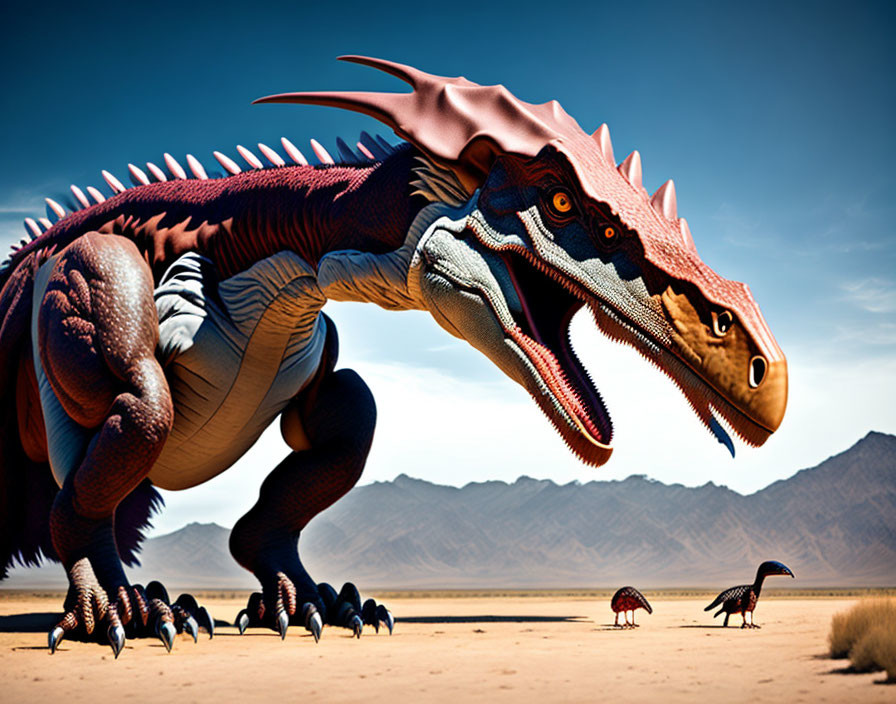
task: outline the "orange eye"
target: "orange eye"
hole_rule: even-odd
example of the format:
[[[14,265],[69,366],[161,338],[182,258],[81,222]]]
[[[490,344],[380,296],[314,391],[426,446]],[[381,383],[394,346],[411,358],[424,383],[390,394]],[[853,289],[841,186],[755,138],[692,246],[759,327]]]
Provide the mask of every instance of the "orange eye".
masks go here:
[[[611,226],[608,226],[604,229],[603,234],[606,240],[609,241],[616,237],[617,232],[615,228]]]
[[[572,209],[573,205],[570,196],[566,193],[562,191],[557,191],[552,198],[552,204],[555,211],[561,214],[569,213]]]

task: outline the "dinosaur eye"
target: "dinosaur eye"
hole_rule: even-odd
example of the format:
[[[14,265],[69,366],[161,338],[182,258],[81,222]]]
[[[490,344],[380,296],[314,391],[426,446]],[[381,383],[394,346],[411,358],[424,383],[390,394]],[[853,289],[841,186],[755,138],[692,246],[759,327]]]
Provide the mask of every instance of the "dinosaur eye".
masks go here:
[[[605,242],[611,242],[615,240],[618,235],[618,230],[613,226],[609,225],[604,227],[602,231],[602,236]]]
[[[731,328],[733,324],[733,315],[727,310],[720,313],[713,312],[712,317],[715,334],[720,337],[725,335]]]
[[[550,196],[550,204],[553,211],[556,215],[563,216],[567,216],[573,211],[573,202],[569,193],[563,190],[557,190]]]

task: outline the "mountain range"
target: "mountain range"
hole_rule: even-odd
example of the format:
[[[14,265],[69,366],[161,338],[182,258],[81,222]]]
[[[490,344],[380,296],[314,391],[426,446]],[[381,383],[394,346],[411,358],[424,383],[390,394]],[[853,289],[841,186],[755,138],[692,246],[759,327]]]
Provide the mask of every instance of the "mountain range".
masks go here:
[[[623,480],[565,484],[522,477],[512,484],[496,481],[471,483],[461,488],[439,485],[402,475],[393,480],[358,487],[310,523],[300,539],[304,564],[315,577],[338,585],[349,578],[366,588],[600,587],[631,583],[649,587],[708,587],[750,581],[760,561],[778,559],[792,568],[799,580],[770,586],[896,586],[896,436],[872,432],[846,451],[747,497],[711,482],[697,488],[666,484],[636,475]],[[227,551],[228,530],[217,525],[193,523],[173,533],[148,540],[144,545],[141,568],[129,571],[136,582],[154,579],[194,588],[255,588],[254,578],[235,564]],[[55,565],[38,569],[16,569],[3,587],[64,586],[61,569]]]

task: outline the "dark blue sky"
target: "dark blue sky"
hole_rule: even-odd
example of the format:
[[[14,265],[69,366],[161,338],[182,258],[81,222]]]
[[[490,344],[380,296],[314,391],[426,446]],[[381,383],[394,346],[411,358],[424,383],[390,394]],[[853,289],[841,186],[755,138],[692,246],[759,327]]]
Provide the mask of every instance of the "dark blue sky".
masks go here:
[[[283,134],[305,149],[310,136],[331,147],[337,135],[353,142],[359,130],[377,128],[372,120],[333,109],[276,105],[251,106],[251,99],[274,92],[308,89],[404,90],[403,83],[372,70],[334,61],[339,54],[359,53],[402,61],[434,73],[464,76],[480,83],[502,83],[530,103],[556,98],[587,131],[608,122],[618,160],[637,147],[644,160],[645,184],[651,191],[671,176],[676,181],[680,214],[687,217],[702,258],[724,276],[748,282],[790,361],[794,380],[789,422],[794,443],[806,448],[805,462],[793,448],[781,473],[809,465],[870,428],[896,432],[896,417],[888,400],[896,386],[896,182],[894,14],[893,3],[519,2],[505,7],[495,3],[312,3],[220,2],[140,4],[122,2],[108,5],[8,6],[4,11],[0,57],[4,69],[0,139],[0,245],[20,236],[22,218],[42,214],[44,196],[66,195],[69,183],[102,187],[101,168],[126,181],[126,163],[160,162],[162,153],[194,154],[211,166],[216,148],[236,158],[235,143],[276,145]],[[364,360],[433,368],[458,377],[491,379],[492,369],[416,315],[388,316],[341,308],[342,336]]]

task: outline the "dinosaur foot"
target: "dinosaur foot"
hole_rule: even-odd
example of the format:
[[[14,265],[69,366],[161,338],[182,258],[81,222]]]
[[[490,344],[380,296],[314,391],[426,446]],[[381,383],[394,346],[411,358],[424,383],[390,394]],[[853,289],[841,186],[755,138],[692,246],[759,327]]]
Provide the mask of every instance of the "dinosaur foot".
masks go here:
[[[147,621],[149,613],[145,596],[139,588],[119,586],[110,594],[100,583],[88,559],[83,558],[75,563],[69,571],[70,587],[64,606],[65,612],[62,618],[48,635],[48,646],[51,653],[55,653],[61,642],[66,639],[108,643],[116,659],[125,645],[125,624]]]
[[[250,595],[246,608],[239,612],[235,624],[241,635],[249,628],[261,627],[275,630],[283,640],[290,625],[301,625],[313,635],[315,642],[319,641],[323,625],[323,619],[321,614],[322,604],[318,595],[314,594],[301,599],[293,581],[282,572],[277,572],[276,580],[267,597],[258,591]]]
[[[270,598],[258,592],[251,594],[246,608],[239,613],[235,624],[242,635],[249,627],[266,627],[276,631],[284,639],[289,625],[301,625],[312,634],[316,643],[320,638],[324,624],[350,629],[359,639],[365,625],[372,625],[378,633],[380,623],[386,624],[391,634],[394,626],[394,618],[384,606],[369,598],[362,607],[358,589],[351,583],[346,583],[338,594],[327,582],[317,585],[316,594],[298,595],[293,582],[282,573],[278,573],[276,586]],[[267,603],[273,603],[273,608],[268,608]]]
[[[191,594],[182,594],[172,603],[165,587],[159,581],[153,581],[147,585],[144,592],[148,607],[148,617],[142,624],[136,623],[128,633],[129,637],[152,636],[158,637],[170,653],[174,645],[176,635],[185,633],[197,643],[200,630],[206,631],[211,639],[214,635],[214,622],[204,607],[199,605]]]

